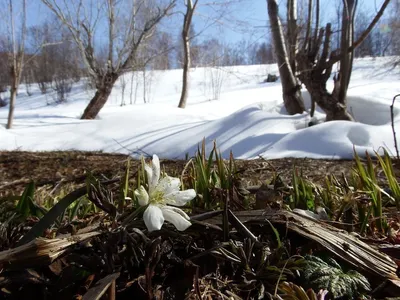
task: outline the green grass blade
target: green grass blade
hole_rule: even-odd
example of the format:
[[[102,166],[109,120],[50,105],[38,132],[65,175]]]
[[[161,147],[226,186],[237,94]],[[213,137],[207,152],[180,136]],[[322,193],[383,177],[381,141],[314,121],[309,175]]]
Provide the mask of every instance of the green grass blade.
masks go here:
[[[79,209],[81,206],[82,202],[82,198],[80,198],[71,206],[73,206],[71,210],[70,211],[69,216],[69,220],[70,222],[74,220],[78,215]]]
[[[130,165],[130,158],[128,158],[127,161],[126,169],[125,170],[124,175],[121,180],[120,191],[120,197],[118,205],[118,209],[119,213],[122,213],[125,205],[125,199],[127,198],[129,191],[129,185]]]
[[[214,152],[216,155],[216,144],[214,140],[214,144],[213,148],[210,153],[207,161],[206,170],[208,177],[209,179],[209,177],[213,163]],[[203,146],[204,152],[204,156],[205,154],[205,141]]]
[[[275,227],[273,225],[268,219],[265,219],[265,220],[270,226],[273,231],[276,238],[278,244],[278,248],[281,248],[282,246],[282,244],[279,233]]]
[[[384,151],[384,158],[378,155],[376,151],[376,155],[385,174],[389,187],[391,190],[393,194],[393,198],[395,199],[397,209],[400,210],[400,185],[395,175],[391,159],[385,148]]]
[[[294,201],[291,206],[292,209],[296,208],[298,204],[300,196],[299,188],[299,184],[298,180],[297,171],[295,168],[295,166],[293,166],[292,180],[293,180],[294,197]]]
[[[86,194],[87,191],[86,186],[84,186],[68,194],[49,210],[40,220],[40,221],[33,226],[30,231],[25,234],[18,243],[17,246],[20,246],[25,244],[42,235],[45,230],[53,225],[57,218],[75,201]]]
[[[34,214],[33,209],[34,209],[33,198],[34,200],[35,185],[33,181],[26,186],[26,187],[16,207],[17,212],[21,215],[26,218],[27,217]]]

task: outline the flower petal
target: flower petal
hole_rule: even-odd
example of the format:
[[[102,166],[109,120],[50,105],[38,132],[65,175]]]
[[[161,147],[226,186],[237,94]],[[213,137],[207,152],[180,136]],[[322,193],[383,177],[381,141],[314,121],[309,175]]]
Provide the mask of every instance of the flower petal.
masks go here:
[[[149,185],[149,192],[152,193],[152,192],[158,183],[158,182],[160,178],[160,164],[158,156],[155,154],[154,153],[153,158],[151,163],[151,167],[149,166],[145,167],[145,169],[147,173]]]
[[[177,230],[182,231],[186,230],[187,228],[191,226],[191,224],[188,220],[190,219],[188,215],[185,212],[178,208],[167,206],[165,206],[161,208],[162,213],[166,221],[167,221],[173,224],[177,229]]]
[[[147,177],[147,180],[149,184],[149,187],[150,189],[154,187],[151,186],[153,174],[152,168],[147,164],[145,164],[144,167]]]
[[[173,192],[179,191],[179,190],[181,183],[180,179],[178,178],[168,176],[164,176],[166,177],[161,178],[158,183],[156,189],[156,190],[161,192],[165,195],[169,194]]]
[[[178,206],[182,206],[184,205],[189,201],[196,197],[196,193],[194,189],[188,189],[188,190],[173,192],[165,195],[165,202],[168,204]]]
[[[164,222],[164,218],[162,210],[157,206],[153,205],[149,205],[147,209],[145,211],[143,215],[143,219],[146,226],[149,232],[157,230],[160,230]]]
[[[138,199],[139,205],[144,206],[148,204],[149,202],[149,196],[147,192],[143,186],[141,186],[133,192],[135,193],[135,194]]]

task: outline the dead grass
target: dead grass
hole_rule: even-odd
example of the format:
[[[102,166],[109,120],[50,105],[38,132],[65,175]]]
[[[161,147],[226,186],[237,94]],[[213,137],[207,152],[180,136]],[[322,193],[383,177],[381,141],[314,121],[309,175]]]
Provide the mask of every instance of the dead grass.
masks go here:
[[[64,185],[68,183],[72,189],[77,185],[83,183],[86,177],[86,172],[90,171],[96,176],[110,179],[123,174],[128,156],[120,154],[111,154],[96,152],[63,151],[47,152],[34,152],[14,151],[12,152],[0,152],[0,197],[11,195],[20,194],[28,182],[33,180],[37,186],[45,190],[52,190],[60,181]],[[327,174],[341,175],[342,173],[349,174],[353,162],[349,160],[318,160],[306,158],[302,159],[292,158],[270,160],[259,159],[251,160],[236,160],[241,175],[244,186],[260,184],[271,178],[274,172],[280,173],[283,179],[290,180],[293,164],[303,171],[303,174],[316,183],[322,182]],[[173,176],[180,175],[187,161],[182,160],[163,160],[162,164],[168,174]],[[133,160],[131,170],[138,170],[139,160]]]
[[[266,210],[261,210],[261,220],[246,220],[237,211],[238,221],[232,216],[225,228],[222,216],[213,219],[193,218],[193,225],[184,233],[176,232],[168,223],[158,232],[147,233],[142,220],[134,220],[125,226],[119,226],[100,213],[94,214],[57,230],[57,241],[49,231],[44,232],[46,243],[58,242],[62,244],[71,243],[71,238],[90,232],[99,231],[89,242],[73,243],[62,256],[48,262],[32,265],[36,261],[29,256],[24,262],[19,254],[16,261],[25,264],[16,269],[9,267],[9,254],[15,250],[15,241],[39,220],[30,218],[17,226],[6,224],[2,233],[8,243],[1,243],[4,249],[12,249],[3,253],[3,259],[0,263],[0,299],[24,299],[35,293],[39,299],[51,298],[56,295],[60,299],[79,299],[97,287],[93,284],[111,276],[119,276],[114,286],[118,299],[131,299],[132,295],[137,299],[216,299],[251,299],[264,290],[272,292],[279,280],[298,280],[295,270],[302,267],[303,262],[293,258],[310,252],[324,254],[329,247],[320,242],[316,243],[312,241],[313,234],[303,232],[303,225],[295,227],[294,217],[286,212],[273,209],[269,214],[278,231],[274,231],[272,225],[265,221]],[[15,195],[20,195],[28,182],[35,181],[38,194],[59,194],[61,189],[64,194],[84,184],[88,170],[99,179],[111,179],[123,175],[128,157],[124,155],[93,152],[17,152],[0,152],[0,197]],[[284,181],[291,182],[293,165],[315,184],[322,183],[328,174],[349,176],[354,161],[347,160],[281,159],[268,161],[262,158],[254,160],[235,160],[244,187],[260,184],[272,178],[274,174],[279,174]],[[160,163],[169,175],[180,176],[187,162],[182,160],[164,160]],[[338,252],[347,252],[349,244],[338,241]],[[137,171],[140,161],[133,160],[130,167],[133,172]],[[306,225],[304,230],[317,230],[319,224]],[[393,161],[395,171],[399,175],[399,161]],[[31,244],[36,260],[37,240]],[[327,236],[327,227],[321,227],[321,237]],[[373,280],[375,288],[386,276],[377,280]],[[396,264],[390,260],[392,270],[396,270]],[[331,227],[334,237],[340,235]],[[244,211],[252,215],[258,211]],[[306,220],[300,220],[300,224],[305,224]],[[247,229],[243,230],[244,226],[242,222],[246,223]],[[365,250],[354,251],[363,254]]]

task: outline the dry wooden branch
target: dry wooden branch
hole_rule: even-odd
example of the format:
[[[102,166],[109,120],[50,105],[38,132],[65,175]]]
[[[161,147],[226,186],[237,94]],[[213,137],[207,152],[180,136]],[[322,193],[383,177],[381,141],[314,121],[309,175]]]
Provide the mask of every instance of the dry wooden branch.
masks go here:
[[[115,273],[107,276],[98,281],[93,287],[89,289],[87,293],[82,297],[82,300],[97,300],[101,299],[108,289],[109,295],[108,299],[113,300],[115,300],[115,281],[120,275],[120,273]]]
[[[0,265],[4,268],[23,268],[41,265],[48,265],[65,253],[70,247],[80,243],[101,234],[101,232],[92,232],[61,239],[54,239],[38,238],[28,243],[18,247],[0,252]]]
[[[330,225],[289,211],[283,210],[276,211],[255,210],[251,211],[234,212],[238,219],[243,223],[264,222],[266,219],[275,224],[279,224],[286,225],[288,229],[318,243],[333,254],[348,263],[352,265],[355,269],[363,271],[379,278],[399,280],[398,276],[396,275],[397,267],[396,263],[389,257],[385,254],[374,249],[354,236],[343,230],[337,228]],[[212,224],[221,224],[221,216],[206,221]]]

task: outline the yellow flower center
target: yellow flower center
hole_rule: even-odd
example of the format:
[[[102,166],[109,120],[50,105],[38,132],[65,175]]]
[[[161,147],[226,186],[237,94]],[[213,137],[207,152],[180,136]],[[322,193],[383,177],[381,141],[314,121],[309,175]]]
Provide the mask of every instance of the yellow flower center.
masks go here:
[[[155,204],[160,204],[164,203],[164,193],[161,191],[155,191],[154,193],[153,191],[150,201],[150,203]]]

